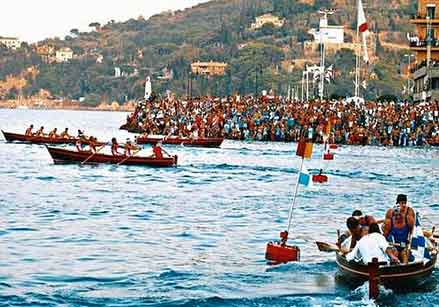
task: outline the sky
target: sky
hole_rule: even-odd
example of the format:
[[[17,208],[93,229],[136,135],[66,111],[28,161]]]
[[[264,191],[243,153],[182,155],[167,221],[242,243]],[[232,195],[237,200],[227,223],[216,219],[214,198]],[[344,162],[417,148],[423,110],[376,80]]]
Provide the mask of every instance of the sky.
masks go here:
[[[0,36],[7,37],[17,37],[22,41],[33,43],[51,37],[57,36],[63,38],[70,33],[71,29],[76,28],[82,31],[87,31],[91,29],[87,26],[92,22],[98,22],[105,25],[109,20],[121,21],[125,21],[131,18],[136,18],[141,15],[146,18],[158,13],[168,10],[175,10],[187,8],[203,2],[207,2],[207,0],[69,0],[1,0],[0,19]]]

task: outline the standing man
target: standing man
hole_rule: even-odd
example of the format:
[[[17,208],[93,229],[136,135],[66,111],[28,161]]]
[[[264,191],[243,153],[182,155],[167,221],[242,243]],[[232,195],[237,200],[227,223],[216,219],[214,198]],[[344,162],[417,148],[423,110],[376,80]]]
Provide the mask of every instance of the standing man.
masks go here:
[[[396,206],[388,210],[385,217],[384,230],[384,235],[388,241],[395,243],[398,251],[398,256],[404,264],[408,264],[408,255],[411,236],[415,222],[415,213],[413,209],[407,205],[407,196],[403,194],[398,194],[396,202]]]

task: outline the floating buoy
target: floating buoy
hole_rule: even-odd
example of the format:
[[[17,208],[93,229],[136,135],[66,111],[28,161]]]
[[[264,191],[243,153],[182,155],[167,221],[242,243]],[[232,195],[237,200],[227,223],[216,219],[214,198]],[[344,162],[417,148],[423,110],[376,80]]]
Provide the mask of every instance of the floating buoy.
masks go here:
[[[336,144],[330,144],[329,147],[331,149],[337,149],[338,147],[338,145]]]
[[[334,154],[329,152],[325,153],[324,152],[323,159],[326,160],[334,160]]]
[[[316,174],[318,175],[313,175],[312,178],[313,182],[318,183],[324,183],[328,182],[328,176],[320,174]]]
[[[267,244],[265,258],[270,261],[276,263],[285,263],[295,261],[300,261],[300,250],[298,246],[287,245],[286,242],[288,238],[288,233],[289,232],[285,231],[280,233],[281,241],[279,242],[270,242]]]

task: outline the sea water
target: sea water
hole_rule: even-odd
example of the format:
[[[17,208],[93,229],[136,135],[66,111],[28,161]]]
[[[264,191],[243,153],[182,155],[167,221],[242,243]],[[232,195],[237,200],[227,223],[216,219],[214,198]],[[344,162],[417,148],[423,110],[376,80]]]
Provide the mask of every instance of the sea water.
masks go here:
[[[315,146],[313,160],[304,162],[307,169],[318,171],[321,167],[330,178],[327,184],[299,188],[290,241],[301,248],[301,262],[269,266],[264,259],[266,243],[278,238],[279,232],[285,229],[301,159],[295,156],[296,144],[225,141],[220,149],[189,148],[181,146],[165,146],[166,151],[179,156],[179,167],[162,169],[130,166],[98,165],[54,165],[44,145],[9,144],[2,140],[0,144],[0,306],[349,306],[367,306],[377,304],[388,306],[428,306],[439,305],[438,271],[434,273],[428,287],[417,292],[406,294],[383,291],[379,302],[367,300],[367,285],[354,289],[338,281],[334,254],[318,252],[315,241],[335,242],[337,229],[344,229],[346,219],[355,208],[381,219],[388,208],[394,205],[398,193],[408,194],[409,205],[423,213],[425,225],[439,224],[439,148],[399,148],[343,146],[335,151],[335,161],[320,160],[321,146]],[[133,134],[117,129],[125,120],[127,113],[68,111],[0,110],[0,128],[6,131],[23,133],[31,123],[37,128],[44,125],[46,132],[57,126],[59,132],[67,126],[73,135],[78,128],[105,141],[114,136],[122,143]],[[151,148],[145,144],[143,155],[150,154]]]

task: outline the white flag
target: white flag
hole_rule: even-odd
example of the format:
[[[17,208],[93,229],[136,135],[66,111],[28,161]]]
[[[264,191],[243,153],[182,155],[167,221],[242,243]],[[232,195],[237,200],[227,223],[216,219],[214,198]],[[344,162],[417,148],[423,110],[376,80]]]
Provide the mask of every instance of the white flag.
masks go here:
[[[363,58],[366,63],[370,62],[369,61],[367,45],[367,37],[369,33],[368,29],[368,25],[366,20],[362,2],[361,0],[358,0],[358,2],[357,9],[358,7],[357,16],[357,24],[358,30],[362,36],[362,40]]]
[[[145,99],[149,99],[151,95],[152,91],[152,86],[151,81],[149,75],[146,79],[145,88],[145,92],[144,97]]]

